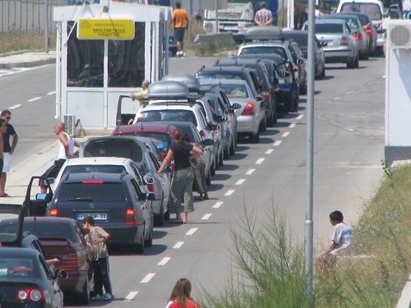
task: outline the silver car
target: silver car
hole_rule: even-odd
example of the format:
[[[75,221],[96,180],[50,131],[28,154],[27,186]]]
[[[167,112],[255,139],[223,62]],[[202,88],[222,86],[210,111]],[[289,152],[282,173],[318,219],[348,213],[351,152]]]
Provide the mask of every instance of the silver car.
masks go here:
[[[245,80],[233,79],[217,79],[213,80],[200,80],[201,84],[216,84],[224,90],[232,105],[238,103],[241,107],[234,110],[237,117],[237,134],[240,136],[248,136],[251,142],[255,143],[259,143],[259,129],[260,123],[265,119],[265,109],[262,105],[264,101],[263,97],[258,95],[252,91],[249,85]]]
[[[326,63],[346,63],[347,68],[355,68],[359,67],[359,53],[355,39],[350,28],[344,20],[338,19],[331,19],[317,18],[315,21],[315,33],[318,40],[324,44],[323,51],[324,49]],[[303,27],[303,30],[308,30],[308,23],[306,22]]]

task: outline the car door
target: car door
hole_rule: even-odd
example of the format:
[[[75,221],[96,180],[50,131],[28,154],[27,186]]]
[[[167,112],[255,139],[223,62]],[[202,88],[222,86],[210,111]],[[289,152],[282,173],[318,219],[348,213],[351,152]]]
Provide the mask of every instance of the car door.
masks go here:
[[[63,293],[60,288],[58,283],[58,279],[54,279],[55,272],[48,266],[46,261],[42,255],[38,255],[39,259],[40,267],[40,271],[47,277],[48,289],[50,297],[50,301],[52,302],[52,307],[63,307]]]
[[[130,182],[128,184],[131,190],[131,197],[133,200],[134,207],[136,211],[137,215],[139,221],[145,221],[145,234],[149,234],[151,231],[153,223],[152,217],[153,217],[151,201],[147,200],[146,199],[143,193],[135,180],[136,179],[130,179]]]

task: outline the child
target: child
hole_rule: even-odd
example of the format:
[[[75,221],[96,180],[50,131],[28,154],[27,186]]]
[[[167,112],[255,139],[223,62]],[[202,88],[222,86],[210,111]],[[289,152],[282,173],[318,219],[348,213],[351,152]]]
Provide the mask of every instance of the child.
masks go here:
[[[191,284],[189,280],[185,278],[182,278],[178,280],[173,289],[168,302],[166,308],[200,308],[199,304],[191,298]]]

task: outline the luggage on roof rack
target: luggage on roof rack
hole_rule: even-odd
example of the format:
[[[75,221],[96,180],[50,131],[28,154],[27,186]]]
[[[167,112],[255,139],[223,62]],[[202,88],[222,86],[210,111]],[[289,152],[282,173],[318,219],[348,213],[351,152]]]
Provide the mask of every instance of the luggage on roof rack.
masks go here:
[[[284,40],[282,29],[276,26],[258,26],[254,27],[251,27],[247,29],[244,35],[246,41],[267,41],[280,40]]]
[[[150,99],[160,98],[175,99],[183,99],[192,98],[193,96],[189,91],[187,85],[181,82],[169,80],[163,80],[165,81],[160,81],[150,84],[148,88],[147,97]]]
[[[195,76],[187,74],[170,74],[172,75],[167,75],[162,78],[162,81],[177,81],[185,84],[190,92],[198,92],[198,90],[200,86],[199,80]]]

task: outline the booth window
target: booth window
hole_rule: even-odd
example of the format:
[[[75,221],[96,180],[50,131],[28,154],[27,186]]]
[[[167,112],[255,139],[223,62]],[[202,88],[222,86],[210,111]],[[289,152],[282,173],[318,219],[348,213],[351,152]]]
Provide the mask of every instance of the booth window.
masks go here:
[[[145,62],[145,22],[135,22],[135,36],[133,40],[108,40],[108,87],[136,87],[140,86],[144,78]],[[76,87],[104,87],[104,40],[79,40],[76,35],[76,29],[74,29],[68,41],[67,48],[68,55],[67,66],[67,86]],[[67,31],[70,32],[75,22],[69,22]]]

